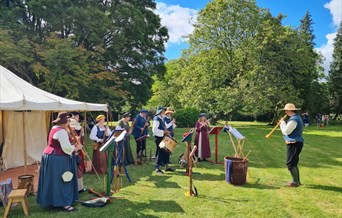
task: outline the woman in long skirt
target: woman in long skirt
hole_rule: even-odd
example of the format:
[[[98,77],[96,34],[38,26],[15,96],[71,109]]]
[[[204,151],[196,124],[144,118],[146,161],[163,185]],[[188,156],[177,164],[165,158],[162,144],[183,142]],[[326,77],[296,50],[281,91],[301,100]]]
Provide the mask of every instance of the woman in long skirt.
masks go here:
[[[66,129],[69,124],[69,115],[65,111],[58,114],[57,119],[52,122],[54,125],[50,131],[48,140],[48,144],[42,155],[39,177],[37,197],[37,203],[45,207],[48,206],[60,207],[64,210],[68,212],[74,211],[76,209],[72,205],[78,198],[78,188],[76,172],[76,162],[74,153],[81,148],[79,147],[75,147],[71,145],[71,139],[67,133]]]
[[[128,165],[134,163],[134,160],[130,144],[130,139],[131,131],[129,123],[131,117],[130,113],[125,113],[124,115],[123,113],[123,118],[119,121],[118,126],[119,127],[122,129],[126,130],[128,133],[125,140],[124,149],[124,159],[125,165]]]
[[[200,162],[202,157],[203,161],[206,161],[206,158],[210,158],[211,156],[210,148],[209,135],[209,125],[206,119],[205,114],[206,113],[201,113],[197,122],[196,123],[196,132],[195,145],[199,146],[195,153],[197,157]]]
[[[111,130],[104,124],[105,120],[105,116],[103,115],[99,115],[96,119],[97,124],[93,127],[90,134],[90,138],[93,142],[93,153],[92,162],[95,169],[97,173],[101,174],[105,174],[107,171],[107,156],[106,152],[103,152],[99,151],[100,147],[105,143],[107,137],[111,135]]]

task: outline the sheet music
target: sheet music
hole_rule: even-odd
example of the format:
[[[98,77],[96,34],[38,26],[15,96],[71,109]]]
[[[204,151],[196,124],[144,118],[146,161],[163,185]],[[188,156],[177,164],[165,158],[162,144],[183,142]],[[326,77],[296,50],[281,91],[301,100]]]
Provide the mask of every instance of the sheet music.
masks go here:
[[[230,133],[232,133],[236,139],[241,140],[245,138],[237,129],[232,127],[232,126],[229,125],[227,126],[226,127]]]
[[[112,135],[106,142],[99,150],[99,151],[104,152],[102,151],[106,151],[106,150],[109,146],[114,140],[115,138],[113,133]]]

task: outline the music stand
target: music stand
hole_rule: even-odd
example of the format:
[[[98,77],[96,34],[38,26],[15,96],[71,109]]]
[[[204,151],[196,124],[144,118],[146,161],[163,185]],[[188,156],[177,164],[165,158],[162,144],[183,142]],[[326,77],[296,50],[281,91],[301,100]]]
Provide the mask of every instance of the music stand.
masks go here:
[[[243,152],[243,148],[245,141],[245,136],[242,135],[237,129],[232,127],[233,126],[227,125],[224,127],[224,131],[228,133],[234,150],[235,152],[235,157],[237,157],[244,156]],[[232,135],[236,138],[238,146],[238,149],[237,149],[233,140]]]
[[[209,132],[209,134],[215,135],[215,163],[218,164],[223,164],[223,162],[218,162],[218,136],[220,133],[220,131],[224,128],[219,126],[218,126],[216,127],[212,127]],[[211,162],[213,162],[212,160]]]
[[[112,166],[111,168],[112,162],[112,155],[109,155],[114,152],[115,148],[115,138],[114,133],[115,131],[112,132],[112,133],[105,143],[99,150],[99,151],[103,152],[107,152],[107,157],[108,155],[107,162],[107,180],[106,195],[109,196],[110,196],[111,192],[110,191],[111,178],[112,172]]]

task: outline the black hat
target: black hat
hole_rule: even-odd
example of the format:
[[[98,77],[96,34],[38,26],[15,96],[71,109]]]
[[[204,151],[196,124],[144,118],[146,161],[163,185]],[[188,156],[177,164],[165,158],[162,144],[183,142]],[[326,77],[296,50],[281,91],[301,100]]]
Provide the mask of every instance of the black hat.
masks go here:
[[[131,114],[128,112],[127,112],[122,115],[124,118],[127,117],[131,117]]]

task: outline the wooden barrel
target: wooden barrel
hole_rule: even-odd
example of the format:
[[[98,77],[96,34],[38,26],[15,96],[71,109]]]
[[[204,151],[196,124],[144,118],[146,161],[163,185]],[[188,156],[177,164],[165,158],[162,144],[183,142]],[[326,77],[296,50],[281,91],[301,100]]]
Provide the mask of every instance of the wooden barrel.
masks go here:
[[[22,175],[18,177],[18,189],[27,189],[27,195],[34,193],[34,182],[33,180],[34,176],[32,175]]]

